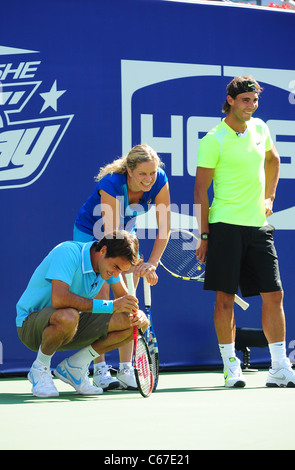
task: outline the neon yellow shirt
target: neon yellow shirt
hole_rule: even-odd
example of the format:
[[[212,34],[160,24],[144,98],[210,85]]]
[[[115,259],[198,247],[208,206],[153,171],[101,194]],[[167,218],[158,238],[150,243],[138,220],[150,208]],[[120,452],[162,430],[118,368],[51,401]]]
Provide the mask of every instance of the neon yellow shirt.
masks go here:
[[[272,143],[268,127],[261,119],[252,118],[247,123],[247,128],[244,134],[238,136],[235,131],[222,120],[220,124],[207,133],[201,141],[198,152],[197,167],[214,168],[213,184],[214,196],[212,204],[209,210],[209,223],[221,222],[239,225],[252,226],[262,226],[266,224],[265,209],[265,173],[264,168],[265,152],[271,149]]]

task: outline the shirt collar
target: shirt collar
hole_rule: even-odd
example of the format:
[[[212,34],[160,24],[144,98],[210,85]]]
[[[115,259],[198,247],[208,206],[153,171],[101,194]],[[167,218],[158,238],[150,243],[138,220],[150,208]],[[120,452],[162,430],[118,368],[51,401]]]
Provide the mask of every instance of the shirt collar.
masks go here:
[[[92,272],[94,272],[91,261],[90,252],[90,250],[95,241],[91,241],[84,244],[82,248],[82,271],[84,274]]]

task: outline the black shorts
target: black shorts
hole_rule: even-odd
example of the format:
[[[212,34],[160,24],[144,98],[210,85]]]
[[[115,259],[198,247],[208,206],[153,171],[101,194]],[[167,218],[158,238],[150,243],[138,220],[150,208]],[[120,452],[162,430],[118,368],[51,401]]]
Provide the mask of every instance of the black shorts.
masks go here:
[[[59,348],[58,351],[62,351],[80,349],[90,345],[97,340],[104,339],[108,333],[108,326],[112,315],[108,313],[100,313],[102,314],[81,312],[77,332],[70,342]],[[39,347],[41,344],[43,331],[49,324],[50,318],[55,310],[53,307],[46,307],[38,312],[32,312],[23,323],[22,327],[17,327],[18,336],[25,346],[34,351],[38,351]]]
[[[275,229],[270,224],[262,227],[253,227],[241,226],[223,223],[210,224],[210,233],[207,256],[204,289],[225,292],[231,294],[236,294],[239,286],[244,297],[257,295],[264,292],[272,292],[282,290],[277,256],[272,235]]]

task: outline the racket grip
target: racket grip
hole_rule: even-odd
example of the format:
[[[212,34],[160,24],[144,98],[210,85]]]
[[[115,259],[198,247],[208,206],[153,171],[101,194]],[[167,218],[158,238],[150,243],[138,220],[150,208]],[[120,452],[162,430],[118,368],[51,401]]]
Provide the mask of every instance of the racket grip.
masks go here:
[[[134,296],[135,294],[134,284],[133,279],[133,273],[127,273],[126,275],[125,273],[126,279],[128,292],[129,294]]]
[[[145,306],[150,307],[151,307],[151,289],[150,285],[145,277],[143,277],[144,287],[144,294]]]
[[[244,310],[248,309],[249,305],[249,304],[239,297],[240,296],[235,295],[235,302]]]

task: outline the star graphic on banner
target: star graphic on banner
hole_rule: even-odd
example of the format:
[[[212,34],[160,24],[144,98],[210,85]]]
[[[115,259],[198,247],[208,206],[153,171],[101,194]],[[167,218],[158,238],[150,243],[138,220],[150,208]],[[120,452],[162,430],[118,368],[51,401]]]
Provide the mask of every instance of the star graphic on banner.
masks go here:
[[[40,112],[40,114],[49,107],[50,107],[56,111],[57,111],[57,100],[67,91],[65,90],[57,90],[57,82],[55,81],[52,86],[49,92],[41,93],[40,92],[40,96],[44,99],[44,103],[42,108]]]

